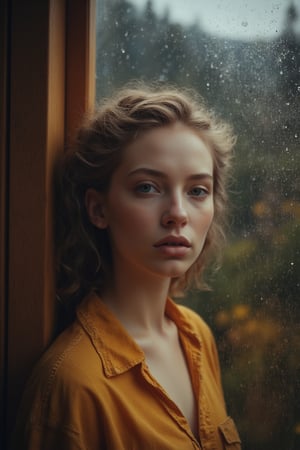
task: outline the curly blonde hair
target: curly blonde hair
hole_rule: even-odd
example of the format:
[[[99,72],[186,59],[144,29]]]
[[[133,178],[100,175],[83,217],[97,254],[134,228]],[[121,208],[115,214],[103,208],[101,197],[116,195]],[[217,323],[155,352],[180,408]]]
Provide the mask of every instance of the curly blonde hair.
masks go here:
[[[226,189],[227,176],[235,140],[231,127],[223,121],[217,119],[215,115],[205,107],[203,100],[193,91],[174,88],[159,88],[155,87],[146,87],[125,88],[119,91],[111,98],[105,100],[101,107],[87,117],[78,131],[73,146],[64,154],[61,166],[59,193],[60,204],[59,213],[57,253],[58,261],[57,280],[59,297],[73,307],[87,294],[93,290],[100,293],[110,279],[112,272],[112,262],[109,239],[107,231],[97,229],[89,220],[85,206],[85,194],[87,189],[92,188],[103,192],[108,191],[112,175],[121,162],[124,148],[142,134],[156,127],[165,127],[180,122],[198,133],[211,149],[214,166],[213,174],[214,182],[214,218],[207,235],[203,249],[197,260],[183,276],[172,280],[170,293],[177,296],[192,287],[203,288],[203,270],[207,264],[209,254],[217,254],[224,237],[224,210],[227,198]]]

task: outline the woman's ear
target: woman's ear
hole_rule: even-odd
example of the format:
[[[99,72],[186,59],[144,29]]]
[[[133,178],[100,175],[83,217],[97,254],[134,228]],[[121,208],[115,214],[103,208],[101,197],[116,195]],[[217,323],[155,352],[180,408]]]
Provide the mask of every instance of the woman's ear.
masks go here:
[[[85,204],[87,212],[89,218],[91,223],[100,229],[105,229],[108,225],[107,218],[105,213],[104,194],[99,192],[92,188],[88,188],[85,194]]]

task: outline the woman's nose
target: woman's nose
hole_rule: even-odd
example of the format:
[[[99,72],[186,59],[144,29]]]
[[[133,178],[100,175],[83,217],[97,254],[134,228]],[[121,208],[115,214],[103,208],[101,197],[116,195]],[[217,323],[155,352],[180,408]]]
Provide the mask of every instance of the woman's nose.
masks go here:
[[[172,199],[172,200],[162,215],[162,225],[166,227],[175,226],[182,226],[186,224],[188,216],[182,200],[181,198],[175,198],[177,199]]]

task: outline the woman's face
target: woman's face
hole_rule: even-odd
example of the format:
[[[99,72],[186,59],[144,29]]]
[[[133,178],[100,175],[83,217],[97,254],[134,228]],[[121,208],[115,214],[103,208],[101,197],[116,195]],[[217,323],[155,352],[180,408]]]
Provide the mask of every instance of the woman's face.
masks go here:
[[[109,191],[104,197],[100,196],[102,220],[99,227],[108,229],[111,241],[114,269],[133,273],[137,276],[150,275],[169,278],[182,276],[196,260],[201,252],[214,215],[213,188],[213,162],[210,150],[201,138],[193,131],[182,124],[178,123],[172,126],[157,128],[147,132],[138,138],[125,149],[122,162],[113,175]]]

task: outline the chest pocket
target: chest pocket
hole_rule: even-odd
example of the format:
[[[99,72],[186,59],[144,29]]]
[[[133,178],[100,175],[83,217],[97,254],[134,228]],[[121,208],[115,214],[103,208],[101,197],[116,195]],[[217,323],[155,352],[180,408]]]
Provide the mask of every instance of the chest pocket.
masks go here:
[[[219,430],[221,434],[224,445],[224,449],[227,450],[241,450],[241,441],[237,430],[234,422],[232,418],[228,417],[225,422],[224,422],[219,426]]]

